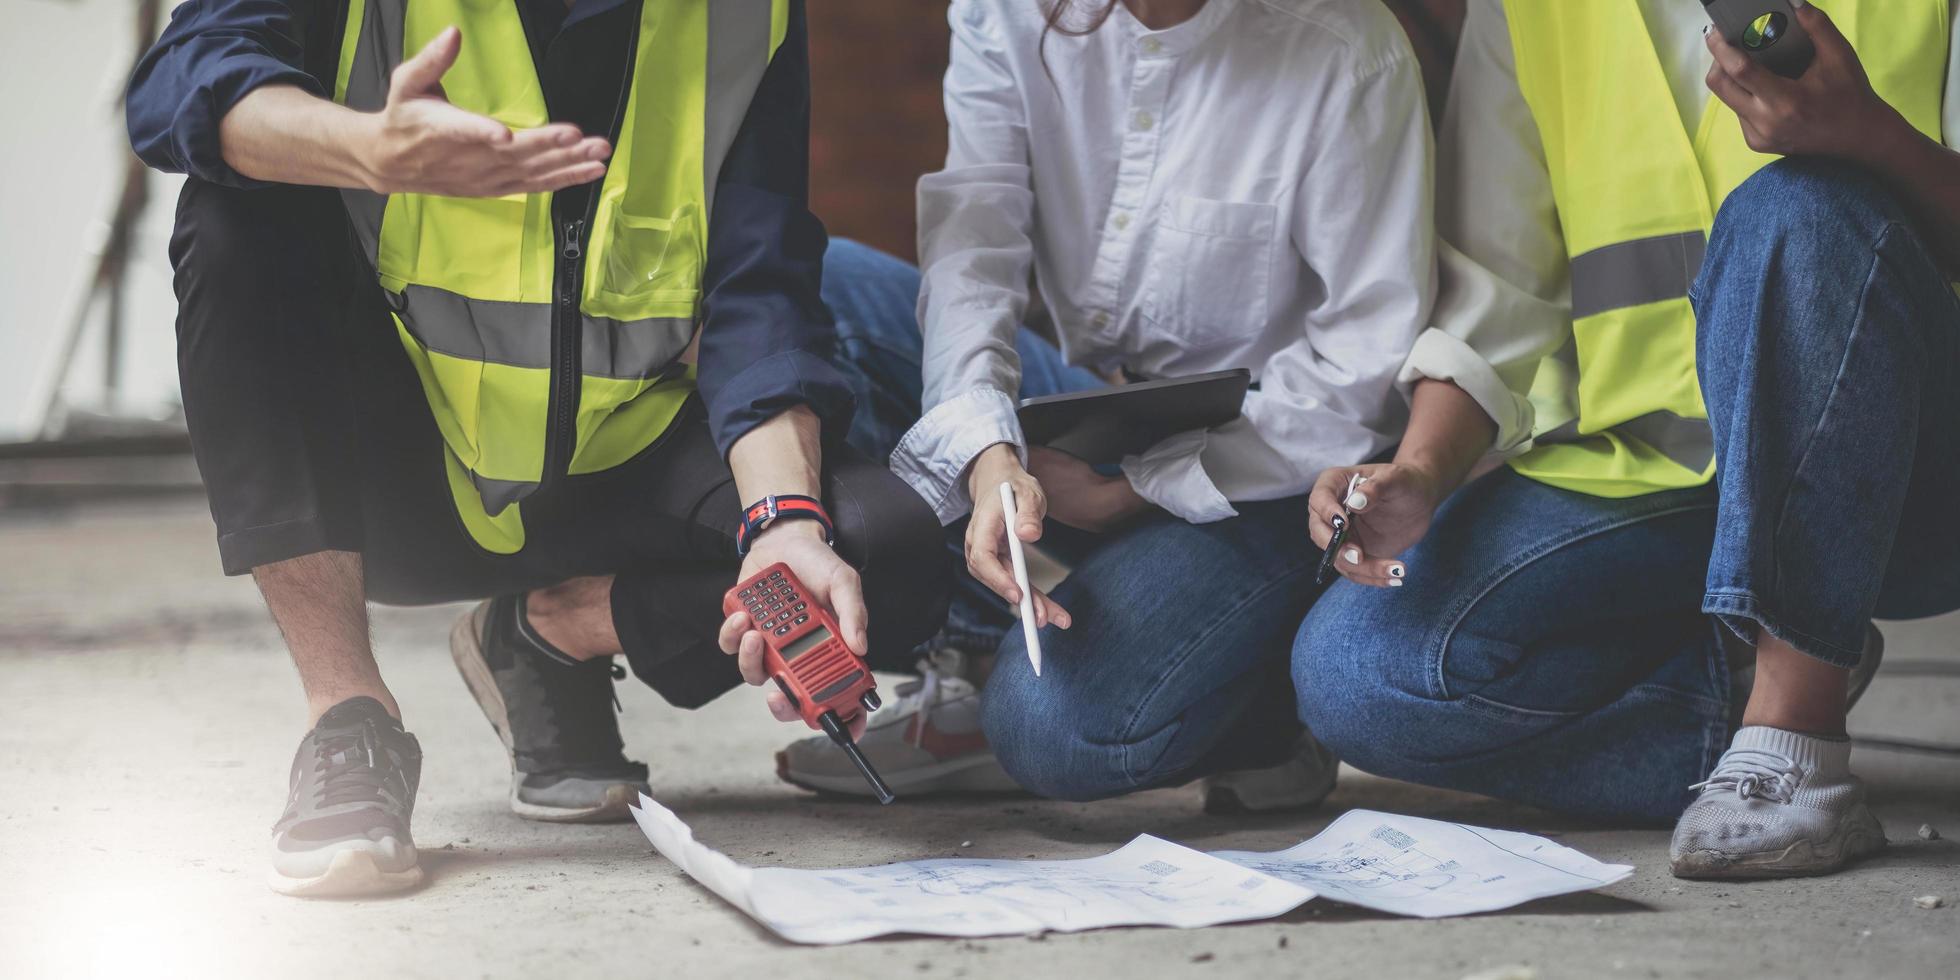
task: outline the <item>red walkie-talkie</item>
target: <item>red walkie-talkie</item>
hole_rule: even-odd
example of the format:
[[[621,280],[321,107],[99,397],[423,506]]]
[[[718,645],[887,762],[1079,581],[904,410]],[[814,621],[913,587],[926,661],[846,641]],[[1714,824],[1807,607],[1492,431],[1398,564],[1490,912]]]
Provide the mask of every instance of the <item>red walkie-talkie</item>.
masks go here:
[[[727,592],[723,605],[725,615],[746,610],[764,643],[765,669],[811,728],[821,730],[843,749],[861,771],[883,805],[893,802],[894,796],[850,737],[849,724],[860,714],[876,710],[881,704],[870,669],[843,641],[840,630],[830,613],[813,600],[785,563],[775,563]]]

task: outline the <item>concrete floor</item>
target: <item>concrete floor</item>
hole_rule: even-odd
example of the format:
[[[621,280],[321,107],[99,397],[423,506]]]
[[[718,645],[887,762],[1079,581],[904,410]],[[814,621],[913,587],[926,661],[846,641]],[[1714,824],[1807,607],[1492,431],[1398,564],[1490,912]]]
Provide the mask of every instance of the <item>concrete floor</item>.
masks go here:
[[[442,644],[455,608],[378,611],[375,623],[382,660],[428,757],[415,826],[431,879],[420,893],[383,902],[305,903],[272,895],[261,882],[267,829],[280,808],[302,704],[290,668],[248,582],[220,578],[201,503],[175,502],[0,514],[0,883],[0,976],[358,977],[588,975],[942,977],[1080,974],[1461,977],[1482,972],[1537,977],[1955,977],[1960,961],[1960,840],[1921,841],[1915,831],[1927,821],[1960,839],[1960,762],[1872,750],[1858,756],[1894,846],[1880,857],[1832,879],[1739,885],[1680,883],[1665,873],[1665,833],[1586,825],[1521,807],[1349,773],[1324,811],[1305,817],[1221,819],[1201,815],[1193,790],[1164,790],[1106,804],[912,801],[890,808],[815,799],[774,781],[770,753],[791,732],[770,722],[752,691],[691,715],[669,710],[644,688],[622,686],[628,747],[650,763],[658,794],[712,844],[753,865],[853,865],[927,856],[1080,856],[1103,852],[1144,830],[1204,848],[1285,846],[1312,834],[1343,808],[1368,807],[1546,833],[1604,860],[1635,864],[1636,876],[1604,892],[1541,902],[1507,913],[1424,923],[1315,903],[1282,920],[1190,932],[1144,929],[977,941],[899,939],[817,950],[780,943],[664,863],[633,827],[567,828],[524,823],[505,812],[502,751],[450,667]],[[1960,742],[1960,681],[1881,676],[1852,726],[1869,734]],[[1960,662],[1960,618],[1887,626],[1891,658]],[[1948,907],[1919,911],[1913,897],[1941,893]]]

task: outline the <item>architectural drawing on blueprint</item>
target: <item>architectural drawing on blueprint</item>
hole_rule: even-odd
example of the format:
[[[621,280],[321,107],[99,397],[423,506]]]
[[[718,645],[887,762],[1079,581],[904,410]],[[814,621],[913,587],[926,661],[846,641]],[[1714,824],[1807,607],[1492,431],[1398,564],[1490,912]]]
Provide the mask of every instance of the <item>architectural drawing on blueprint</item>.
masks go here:
[[[1623,865],[1607,865],[1545,839],[1531,835],[1357,809],[1342,816],[1319,835],[1292,848],[1276,852],[1220,851],[1215,855],[1273,877],[1298,883],[1329,899],[1400,914],[1429,917],[1495,910],[1543,897],[1602,887],[1624,879],[1633,869]]]
[[[840,929],[862,929],[868,921],[884,920],[892,931],[1035,928],[1069,931],[1126,922],[1186,925],[1254,917],[1307,900],[1309,892],[1202,853],[1145,835],[1112,853],[1095,858],[1064,861],[1006,861],[979,859],[935,859],[868,868],[819,870],[756,869],[752,894],[758,914],[797,932],[827,934]]]

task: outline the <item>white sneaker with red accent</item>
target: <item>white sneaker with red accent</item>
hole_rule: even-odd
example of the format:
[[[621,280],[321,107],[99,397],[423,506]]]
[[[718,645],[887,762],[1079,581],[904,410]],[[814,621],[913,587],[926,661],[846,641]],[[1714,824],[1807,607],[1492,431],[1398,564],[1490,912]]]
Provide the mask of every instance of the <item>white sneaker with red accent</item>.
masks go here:
[[[857,744],[897,796],[911,796],[936,793],[990,793],[1018,791],[1018,787],[997,762],[982,732],[979,690],[964,675],[967,657],[957,650],[941,650],[920,661],[921,678],[901,684],[895,691],[896,699],[871,715],[866,731]],[[826,736],[816,736],[796,741],[777,753],[777,774],[786,782],[814,791],[856,796],[872,796],[870,788],[853,763]]]

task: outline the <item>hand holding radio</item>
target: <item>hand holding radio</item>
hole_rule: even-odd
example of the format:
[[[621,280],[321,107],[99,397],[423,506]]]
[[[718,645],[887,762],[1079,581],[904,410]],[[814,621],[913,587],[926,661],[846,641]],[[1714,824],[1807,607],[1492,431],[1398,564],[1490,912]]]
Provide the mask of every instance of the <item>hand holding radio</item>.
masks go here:
[[[1738,115],[1748,147],[1758,152],[1783,155],[1811,155],[1857,160],[1890,142],[1882,138],[1888,127],[1911,128],[1897,112],[1876,94],[1854,49],[1825,12],[1807,3],[1796,6],[1789,14],[1815,51],[1800,75],[1788,78],[1763,60],[1761,51],[1755,57],[1715,29],[1705,31],[1705,39],[1716,60],[1706,78],[1708,88]],[[1753,34],[1745,33],[1740,43],[1747,45],[1752,37],[1767,52],[1775,45],[1792,43],[1796,33],[1758,30]],[[1786,15],[1778,12],[1761,15],[1779,24]]]
[[[869,665],[842,638],[843,628],[787,564],[773,563],[746,575],[724,596],[723,609],[733,622],[738,619],[750,627],[740,642],[761,644],[761,670],[779,689],[775,694],[812,728],[823,731],[859,768],[882,804],[892,803],[894,796],[855,743],[869,713],[882,706]]]
[[[743,563],[738,579],[745,582],[762,570],[779,563],[793,570],[799,579],[807,584],[808,596],[836,616],[840,639],[855,654],[862,657],[868,649],[867,612],[859,574],[830,547],[819,524],[804,521],[775,524],[759,534]],[[719,632],[718,642],[723,651],[736,656],[744,680],[751,685],[764,685],[771,679],[765,663],[765,642],[746,609],[729,610]],[[772,715],[784,722],[796,721],[801,717],[778,690],[769,692],[768,701]],[[853,723],[860,732],[864,723],[860,716]]]

